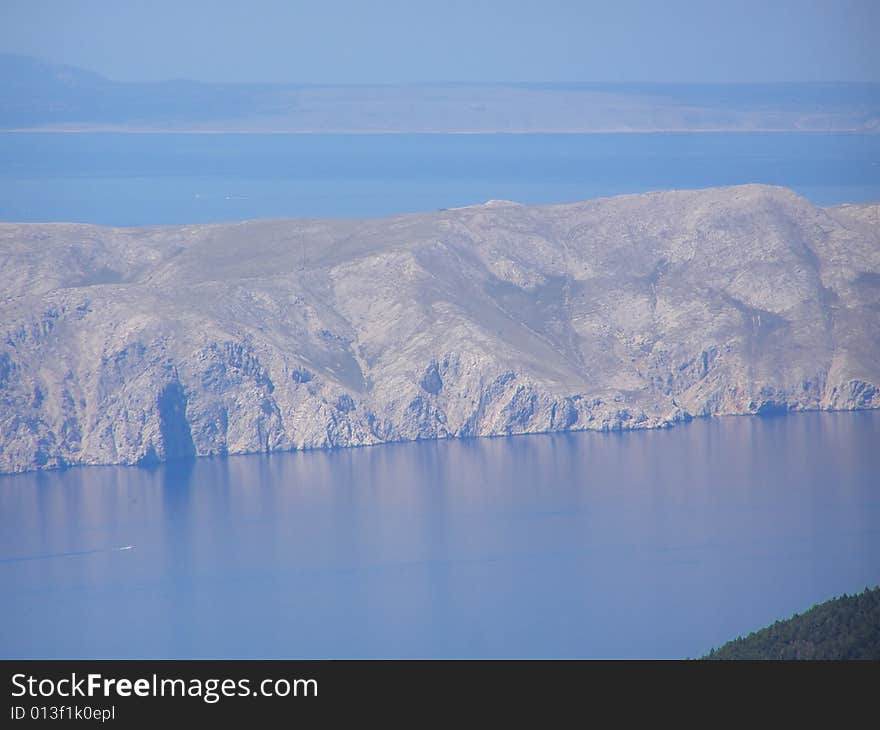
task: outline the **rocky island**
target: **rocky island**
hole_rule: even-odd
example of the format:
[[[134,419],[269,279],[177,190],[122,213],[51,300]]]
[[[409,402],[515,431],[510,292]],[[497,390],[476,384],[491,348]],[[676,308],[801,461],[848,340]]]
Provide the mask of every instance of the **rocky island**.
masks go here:
[[[752,185],[704,190],[660,192],[541,207],[498,201],[457,209],[368,220],[268,220],[170,227],[110,228],[77,224],[0,223],[0,472],[14,472],[82,464],[145,464],[186,456],[367,445],[391,441],[591,429],[604,430],[662,427],[698,416],[880,407],[880,203],[820,208],[785,188]]]

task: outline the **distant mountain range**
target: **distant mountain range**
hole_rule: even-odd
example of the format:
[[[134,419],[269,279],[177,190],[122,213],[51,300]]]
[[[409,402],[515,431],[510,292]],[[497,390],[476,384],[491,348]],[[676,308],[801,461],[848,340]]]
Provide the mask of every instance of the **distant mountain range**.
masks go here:
[[[120,82],[74,67],[52,64],[28,57],[0,54],[0,130],[93,131],[165,131],[407,133],[645,132],[656,131],[823,131],[880,132],[880,84],[858,83],[822,84],[526,84],[322,85],[300,84],[224,84],[177,80],[158,82]]]
[[[83,464],[146,463],[187,456],[365,445],[392,441],[579,430],[612,430],[663,427],[698,416],[880,408],[880,204],[817,207],[783,187],[751,186],[642,194],[560,205],[527,206],[501,201],[443,211],[367,220],[272,220],[166,227],[116,228],[63,224],[0,224],[0,472]]]

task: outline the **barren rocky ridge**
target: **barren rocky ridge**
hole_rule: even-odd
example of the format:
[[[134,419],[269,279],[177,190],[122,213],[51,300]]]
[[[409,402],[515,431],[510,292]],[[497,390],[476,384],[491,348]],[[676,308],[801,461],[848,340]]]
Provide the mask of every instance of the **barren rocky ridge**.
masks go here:
[[[0,472],[12,472],[77,464],[150,463],[184,456],[378,444],[389,441],[589,429],[607,430],[666,426],[695,416],[880,407],[880,204],[819,208],[785,188],[753,185],[697,191],[663,192],[536,207],[500,201],[454,210],[369,220],[265,220],[228,224],[123,229],[74,224],[0,224]]]

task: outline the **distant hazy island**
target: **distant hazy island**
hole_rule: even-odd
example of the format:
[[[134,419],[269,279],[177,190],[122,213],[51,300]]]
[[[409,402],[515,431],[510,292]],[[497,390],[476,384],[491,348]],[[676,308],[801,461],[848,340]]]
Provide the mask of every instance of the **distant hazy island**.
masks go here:
[[[111,228],[74,224],[0,224],[0,472],[83,464],[147,463],[185,456],[364,445],[390,441],[577,430],[613,430],[666,426],[698,416],[880,407],[880,203],[819,208],[787,189],[754,185],[698,191],[663,192],[536,207],[501,201],[452,210],[368,220],[271,220],[169,227]]]
[[[880,84],[863,83],[667,84],[580,83],[576,84],[452,83],[379,85],[228,84],[173,80],[161,82],[120,82],[74,67],[51,64],[27,57],[0,54],[0,130],[160,132],[425,133],[472,133],[724,131],[880,132]]]
[[[709,653],[704,659],[783,660],[801,659],[816,660],[880,660],[880,586],[855,595],[844,595],[813,607],[803,614],[775,623],[769,627],[736,639]]]

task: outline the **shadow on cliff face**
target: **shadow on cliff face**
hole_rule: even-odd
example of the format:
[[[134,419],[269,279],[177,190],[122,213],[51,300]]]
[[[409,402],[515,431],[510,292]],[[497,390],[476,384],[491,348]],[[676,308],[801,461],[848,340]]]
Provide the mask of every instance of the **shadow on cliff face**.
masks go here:
[[[162,461],[195,458],[196,452],[189,423],[186,417],[187,398],[179,382],[171,382],[166,385],[159,394],[157,401],[160,424],[160,430],[164,452],[164,458],[160,458],[153,446],[148,451],[137,463],[141,466],[156,466]]]
[[[754,411],[754,415],[763,418],[774,418],[788,415],[791,410],[786,402],[766,401],[759,405]]]
[[[190,426],[186,417],[187,398],[179,382],[171,382],[164,387],[158,398],[158,407],[160,419],[160,429],[164,447],[166,459],[176,459],[196,456]]]

